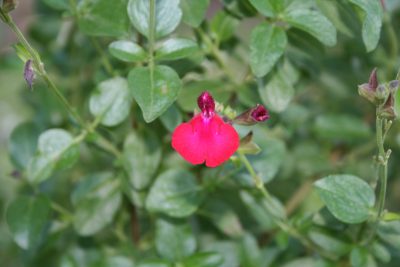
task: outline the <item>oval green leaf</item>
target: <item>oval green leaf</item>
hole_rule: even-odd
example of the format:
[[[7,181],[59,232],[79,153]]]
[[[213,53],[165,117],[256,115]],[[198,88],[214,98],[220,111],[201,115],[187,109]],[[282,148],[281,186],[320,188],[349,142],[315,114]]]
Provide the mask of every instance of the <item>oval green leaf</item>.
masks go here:
[[[89,108],[92,114],[97,117],[101,117],[101,124],[108,126],[114,126],[122,122],[129,114],[131,103],[131,99],[126,79],[119,77],[109,79],[100,83],[92,94],[89,100]]]
[[[317,39],[324,44],[328,46],[333,46],[336,44],[337,40],[336,36],[337,34],[336,30],[332,23],[322,14],[319,11],[306,9],[292,9],[284,14],[285,19],[290,25],[306,32],[313,36]]]
[[[36,197],[18,196],[8,207],[6,214],[6,220],[15,241],[22,249],[29,249],[37,247],[43,239],[51,210],[50,206],[50,202],[47,197],[40,195]]]
[[[187,57],[198,51],[198,47],[196,43],[192,40],[183,38],[172,38],[162,43],[161,47],[157,49],[155,57],[158,60],[175,60]]]
[[[14,128],[10,136],[9,143],[8,147],[11,159],[15,166],[20,169],[24,169],[28,166],[29,162],[34,155],[36,151],[37,147],[37,140],[39,135],[39,131],[37,127],[32,123],[23,123]]]
[[[63,129],[50,129],[41,134],[38,141],[38,153],[30,160],[27,171],[28,175],[28,180],[34,183],[38,183],[43,181],[50,177],[54,169],[64,169],[73,165],[79,159],[79,147],[78,145],[82,140],[81,136],[77,137],[74,139],[72,135]]]
[[[78,5],[79,10],[78,23],[80,29],[86,34],[96,36],[122,36],[127,34],[129,29],[129,19],[126,10],[127,0],[114,1],[104,0],[89,0],[83,4]]]
[[[151,71],[149,67],[138,67],[129,72],[128,80],[129,88],[132,95],[142,110],[144,119],[147,123],[153,121],[166,111],[177,98],[182,86],[181,80],[176,72],[168,66],[154,66],[153,75],[151,75]]]
[[[344,175],[334,175],[328,176],[317,181],[314,184],[320,197],[330,211],[337,219],[350,224],[360,223],[368,219],[375,202],[375,194],[371,187],[363,180],[355,176],[343,174]]]
[[[189,171],[173,169],[165,172],[158,176],[150,191],[146,201],[146,207],[148,211],[164,213],[172,217],[180,218],[189,216],[196,211],[202,199],[202,194],[201,189],[197,184],[194,176]]]
[[[156,230],[155,243],[157,251],[162,257],[171,261],[179,261],[193,254],[196,249],[196,240],[194,236],[191,228],[189,224],[185,221],[173,219],[169,219],[165,217],[163,218],[159,218],[156,222]]]
[[[204,20],[206,13],[210,0],[181,0],[180,3],[183,12],[183,16],[182,18],[183,22],[193,27],[197,27],[200,26],[201,22]]]
[[[116,58],[123,61],[129,62],[133,62],[142,61],[146,59],[147,55],[143,48],[137,44],[133,42],[124,40],[118,40],[120,41],[115,41],[110,44],[109,46],[109,50],[111,54],[112,55]]]
[[[155,0],[155,34],[156,38],[160,38],[165,36],[172,32],[178,26],[182,16],[182,12],[179,6],[179,0]],[[128,14],[131,21],[134,27],[142,34],[148,37],[149,35],[150,6],[150,0],[130,0],[128,4]]]
[[[97,173],[83,178],[71,195],[71,201],[75,208],[73,223],[74,227],[79,234],[83,236],[87,236],[92,235],[99,231],[107,225],[112,222],[114,216],[118,210],[122,200],[120,192],[120,178],[110,173]]]
[[[287,38],[286,34],[282,28],[279,28],[267,23],[262,23],[252,30],[250,42],[250,63],[252,71],[257,77],[261,77],[266,75],[271,70],[278,60],[283,54],[287,43]]]
[[[131,132],[127,137],[124,143],[123,151],[124,165],[126,171],[129,177],[130,184],[136,189],[141,190],[147,188],[151,182],[159,164],[161,159],[161,147],[162,147],[158,138],[151,130],[147,130],[140,132]]]

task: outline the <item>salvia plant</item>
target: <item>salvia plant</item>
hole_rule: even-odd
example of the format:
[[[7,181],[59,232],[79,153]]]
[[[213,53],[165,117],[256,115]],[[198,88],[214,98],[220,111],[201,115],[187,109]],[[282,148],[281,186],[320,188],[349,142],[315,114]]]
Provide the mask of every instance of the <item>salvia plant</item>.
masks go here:
[[[35,17],[28,32],[22,31],[16,24],[17,13],[28,1],[0,0],[0,17],[3,28],[15,36],[14,51],[2,56],[0,67],[1,98],[18,93],[20,105],[16,109],[26,110],[28,115],[13,122],[14,127],[8,139],[8,150],[12,165],[5,164],[6,174],[1,180],[0,266],[118,267],[184,267],[351,266],[355,267],[400,266],[400,183],[399,178],[400,126],[396,120],[400,110],[399,75],[400,60],[399,56],[400,2],[395,0],[43,0],[35,2]]]

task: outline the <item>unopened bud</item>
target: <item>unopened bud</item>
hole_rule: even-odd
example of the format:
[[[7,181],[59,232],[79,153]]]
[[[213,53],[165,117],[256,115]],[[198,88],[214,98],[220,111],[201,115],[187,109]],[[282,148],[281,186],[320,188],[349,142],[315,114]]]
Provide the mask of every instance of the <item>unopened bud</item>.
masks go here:
[[[35,73],[33,67],[33,61],[30,59],[26,61],[24,69],[24,77],[26,81],[30,88],[31,90],[32,88],[33,82],[35,78]]]
[[[371,89],[374,90],[377,88],[379,83],[378,84],[377,73],[377,68],[374,68],[371,73],[369,78],[369,82],[368,83]]]
[[[388,97],[386,101],[381,108],[379,113],[380,115],[381,116],[390,119],[396,118],[397,116],[394,105],[395,101],[395,99],[393,93],[391,92]]]
[[[13,10],[15,9],[18,4],[18,1],[16,0],[3,0],[1,6],[1,10],[2,8],[3,12],[8,13]]]
[[[198,103],[198,105],[202,113],[202,115],[208,118],[212,116],[214,114],[215,110],[215,102],[213,98],[209,92],[205,91],[199,96],[197,101]]]
[[[257,123],[262,122],[268,119],[269,119],[269,114],[268,110],[262,105],[258,104],[256,106],[247,110],[241,114],[236,117],[233,121],[235,123],[241,125],[253,125]]]

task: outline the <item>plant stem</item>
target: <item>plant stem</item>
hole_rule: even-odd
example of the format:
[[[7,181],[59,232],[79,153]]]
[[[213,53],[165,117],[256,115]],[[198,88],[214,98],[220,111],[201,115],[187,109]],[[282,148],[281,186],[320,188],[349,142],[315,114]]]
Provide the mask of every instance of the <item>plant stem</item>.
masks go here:
[[[154,55],[155,35],[156,18],[155,9],[155,0],[150,0],[149,27],[148,39],[149,43],[149,66],[151,75],[153,75],[154,69]],[[153,79],[150,80],[153,81]]]
[[[335,260],[337,258],[335,255],[321,249],[318,245],[313,243],[310,239],[304,236],[300,233],[283,219],[284,218],[279,217],[273,207],[275,201],[264,185],[264,183],[260,177],[255,171],[253,167],[246,157],[243,153],[237,152],[241,161],[245,166],[247,170],[252,177],[255,184],[258,190],[262,193],[263,197],[267,200],[268,204],[266,207],[267,211],[270,215],[273,220],[280,229],[289,235],[297,239],[305,246],[317,252],[321,255],[329,259]]]
[[[387,165],[388,159],[384,147],[384,138],[387,133],[383,134],[383,120],[378,113],[376,119],[376,133],[377,137],[378,155],[378,161],[379,163],[378,168],[379,168],[378,172],[380,183],[380,191],[378,199],[377,212],[377,219],[378,223],[381,218],[383,211],[385,202],[387,185]]]

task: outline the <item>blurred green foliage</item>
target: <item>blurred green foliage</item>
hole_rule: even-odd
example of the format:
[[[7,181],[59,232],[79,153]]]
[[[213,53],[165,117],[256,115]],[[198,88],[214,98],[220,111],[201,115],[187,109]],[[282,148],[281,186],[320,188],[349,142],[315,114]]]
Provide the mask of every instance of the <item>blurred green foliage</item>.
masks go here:
[[[36,2],[34,19],[27,35],[28,40],[39,53],[47,72],[42,74],[39,64],[34,66],[38,76],[31,91],[24,82],[23,63],[13,54],[2,54],[0,65],[0,140],[5,148],[0,155],[2,174],[0,178],[0,266],[43,266],[78,267],[84,266],[125,267],[185,266],[189,267],[338,266],[398,266],[400,261],[400,221],[379,222],[376,236],[366,244],[361,242],[367,220],[372,220],[377,180],[372,155],[376,153],[374,130],[375,111],[370,103],[358,96],[357,85],[366,82],[372,69],[378,66],[378,78],[381,82],[394,80],[400,67],[399,45],[400,5],[397,0],[219,0],[155,0],[154,13],[148,0],[42,0]],[[189,165],[170,147],[171,133],[182,121],[189,120],[196,107],[196,98],[204,90],[211,92],[225,114],[234,111],[239,113],[261,102],[271,111],[271,119],[266,123],[249,127],[235,126],[242,138],[252,129],[253,140],[262,150],[256,155],[247,155],[248,160],[273,196],[269,201],[262,197],[242,162],[236,157],[215,169]],[[398,121],[394,121],[386,141],[392,150],[386,208],[392,212],[399,212],[400,134]],[[45,78],[48,74],[83,121],[73,117],[49,88]],[[283,230],[274,218],[280,218],[297,231],[299,238]],[[19,43],[16,51],[23,60],[29,59],[29,51]],[[318,181],[313,188],[313,181],[331,174],[339,174]],[[306,246],[300,240],[306,240],[315,247]]]

